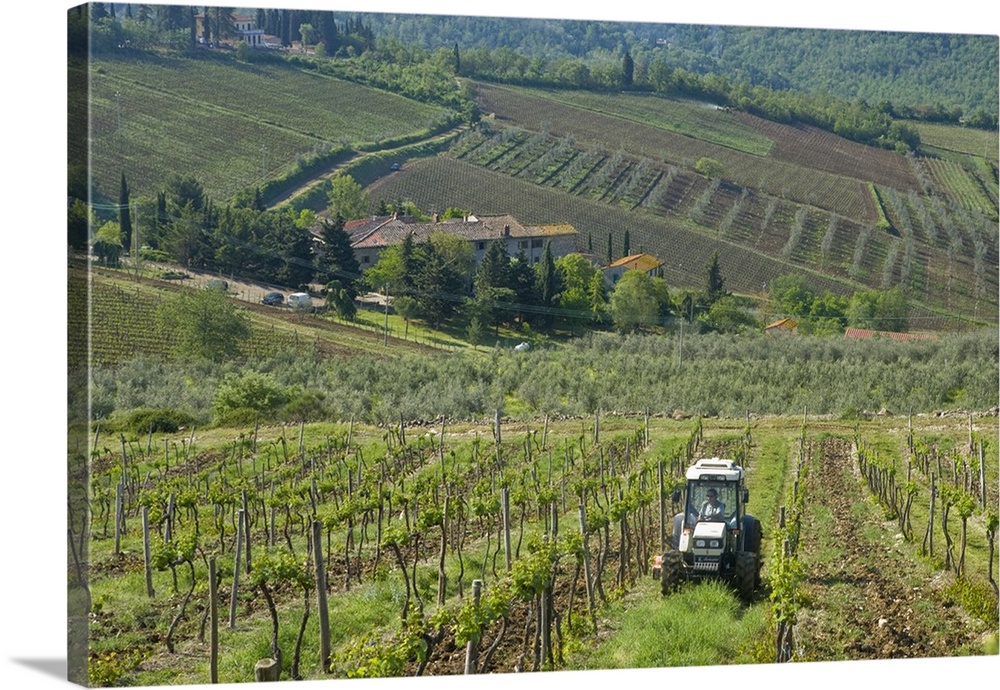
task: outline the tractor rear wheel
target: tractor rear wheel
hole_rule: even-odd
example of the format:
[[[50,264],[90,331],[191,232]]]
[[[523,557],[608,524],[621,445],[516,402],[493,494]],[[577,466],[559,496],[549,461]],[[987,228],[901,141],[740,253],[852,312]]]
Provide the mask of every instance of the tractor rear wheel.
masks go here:
[[[734,583],[741,599],[747,602],[751,601],[756,587],[758,576],[758,554],[747,551],[736,553],[735,564],[735,568]]]
[[[667,595],[677,590],[680,586],[682,579],[683,557],[681,553],[677,551],[668,551],[663,554],[661,569],[661,594]]]
[[[755,587],[759,587],[761,583],[760,571],[763,559],[760,552],[762,539],[762,530],[760,521],[755,518],[754,521],[754,540],[752,549],[756,556],[755,581]]]

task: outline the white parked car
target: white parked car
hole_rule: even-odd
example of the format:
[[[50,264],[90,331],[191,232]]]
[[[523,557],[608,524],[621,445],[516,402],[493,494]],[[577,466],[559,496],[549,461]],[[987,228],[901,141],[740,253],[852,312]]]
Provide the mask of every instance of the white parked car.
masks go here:
[[[289,294],[287,300],[287,304],[293,309],[310,309],[312,306],[312,302],[311,298],[307,293],[301,292]]]

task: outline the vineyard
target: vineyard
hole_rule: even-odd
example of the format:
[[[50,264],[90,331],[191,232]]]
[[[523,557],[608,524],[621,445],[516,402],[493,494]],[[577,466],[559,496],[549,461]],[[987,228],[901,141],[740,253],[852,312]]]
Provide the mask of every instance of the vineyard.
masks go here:
[[[159,307],[179,291],[190,289],[164,280],[151,279],[133,280],[119,272],[94,269],[91,277],[89,335],[89,361],[97,368],[112,368],[140,357],[164,357],[170,355],[177,344],[177,338],[159,322],[156,316]],[[260,305],[258,300],[242,302],[243,308],[252,313],[250,339],[242,345],[241,356],[245,358],[267,358],[282,352],[295,352],[308,356],[355,356],[368,353],[383,344],[383,333],[375,328],[349,327],[327,319],[313,318],[306,320],[288,311],[277,310]],[[402,340],[395,331],[391,339],[391,354],[433,352],[429,345]],[[87,307],[81,304],[69,310],[70,332],[74,334],[87,333]],[[85,294],[86,269],[81,266],[69,271],[70,291],[76,300]],[[71,340],[69,347],[71,360],[88,361],[88,342]]]
[[[215,60],[150,56],[135,60],[94,59],[90,71],[75,78],[90,79],[89,99],[76,107],[90,107],[93,170],[98,188],[109,197],[116,189],[123,169],[134,193],[152,196],[179,165],[200,180],[212,198],[227,199],[246,187],[263,182],[299,161],[344,147],[375,144],[406,135],[429,131],[448,116],[444,109],[292,67],[221,62]]]
[[[458,206],[482,213],[511,213],[538,223],[570,222],[580,233],[581,251],[589,245],[600,255],[610,235],[618,248],[628,227],[633,249],[665,258],[664,276],[670,286],[698,285],[703,266],[717,250],[729,285],[736,291],[756,293],[776,275],[805,268],[817,290],[844,294],[852,280],[878,289],[886,288],[885,266],[896,237],[835,215],[727,183],[716,185],[693,173],[674,167],[663,168],[596,149],[581,151],[571,148],[565,139],[551,139],[547,148],[528,144],[532,134],[506,129],[490,138],[476,132],[463,136],[446,155],[409,163],[406,169],[369,186],[373,199],[409,199],[428,209]],[[985,253],[979,264],[968,254],[919,245],[890,273],[888,288],[904,279],[928,298],[920,302],[953,311],[988,313],[989,289],[997,284],[995,265]],[[941,326],[949,319],[915,304],[914,319]],[[939,213],[951,215],[938,203]]]
[[[766,156],[770,153],[775,142],[764,134],[758,133],[756,125],[744,124],[713,104],[669,99],[637,93],[621,93],[613,96],[591,92],[562,90],[558,91],[534,90],[526,93],[543,94],[546,99],[655,127],[754,155]]]
[[[495,419],[489,423],[394,424],[376,427],[354,422],[224,428],[110,435],[95,427],[91,457],[90,624],[90,683],[97,685],[248,682],[279,670],[282,679],[431,675],[595,668],[977,655],[996,645],[996,558],[997,454],[982,433],[995,426],[995,417],[889,417],[858,423],[819,418],[672,419],[662,415],[595,415],[588,418]],[[733,457],[747,469],[752,509],[764,525],[764,584],[742,614],[735,593],[719,583],[691,584],[664,598],[650,578],[650,564],[663,548],[666,523],[677,510],[671,495],[693,457]],[[720,616],[737,616],[732,638],[699,648],[689,610],[708,606]]]
[[[633,248],[665,258],[664,275],[670,285],[693,285],[701,258],[716,251],[733,257],[732,287],[753,294],[773,276],[791,270],[806,270],[818,290],[842,294],[858,287],[886,289],[898,286],[916,296],[919,321],[957,312],[982,316],[991,312],[997,287],[995,205],[978,179],[955,161],[926,157],[912,158],[850,142],[813,128],[772,123],[755,117],[647,96],[625,95],[620,114],[613,109],[620,98],[574,92],[554,92],[477,84],[481,106],[495,118],[459,136],[443,160],[411,161],[407,172],[377,181],[368,189],[374,199],[408,199],[429,209],[458,205],[484,213],[514,212],[541,222],[571,222],[590,252],[601,253],[608,237],[617,248],[628,226]],[[723,164],[723,178],[709,179],[693,170],[695,159],[714,156]],[[699,110],[708,122],[704,140],[679,133]],[[747,154],[756,146],[746,133],[757,130],[774,144],[757,155]],[[799,191],[772,182],[787,174]],[[755,179],[743,177],[744,166],[754,171]],[[713,142],[728,139],[733,149]]]
[[[772,139],[776,143],[770,153],[771,157],[811,169],[816,169],[859,180],[866,180],[905,191],[917,188],[918,184],[905,158],[897,153],[852,142],[820,129],[803,125],[791,125],[774,122],[746,113],[736,113],[737,119]]]
[[[645,156],[660,162],[690,170],[701,157],[710,157],[723,163],[726,178],[739,185],[756,189],[763,193],[817,206],[860,222],[866,222],[864,201],[855,181],[843,176],[741,151],[614,115],[576,107],[538,95],[534,91],[518,90],[478,83],[477,91],[483,112],[495,114],[498,121],[537,131],[546,123],[553,134],[572,137],[583,146],[595,146],[612,151],[620,149],[634,156]]]

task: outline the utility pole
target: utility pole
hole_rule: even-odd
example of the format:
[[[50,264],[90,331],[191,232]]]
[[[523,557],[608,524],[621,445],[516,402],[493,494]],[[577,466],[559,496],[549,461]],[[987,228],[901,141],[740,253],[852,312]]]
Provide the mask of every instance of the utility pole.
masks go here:
[[[683,316],[681,316],[680,321],[679,347],[678,356],[678,370],[680,371],[682,365],[683,355],[683,343],[684,323]]]
[[[389,294],[388,283],[384,287],[384,316],[385,320],[384,331],[384,338],[383,343],[384,347],[387,347],[388,329],[388,304]]]
[[[138,219],[139,215],[138,208],[138,202],[133,202],[133,211],[134,217],[133,222],[134,234],[134,238],[132,246],[133,250],[133,260],[135,268],[136,276],[138,278],[140,271],[140,253],[139,234]]]

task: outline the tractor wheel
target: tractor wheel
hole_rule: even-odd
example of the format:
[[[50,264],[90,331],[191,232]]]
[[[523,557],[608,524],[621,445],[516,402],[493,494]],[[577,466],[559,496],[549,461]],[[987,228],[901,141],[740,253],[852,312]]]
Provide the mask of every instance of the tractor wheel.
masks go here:
[[[757,554],[747,551],[736,553],[734,583],[741,599],[747,602],[751,601],[754,593],[759,576],[758,561],[759,560]]]
[[[763,560],[760,552],[762,537],[762,530],[760,521],[755,518],[754,521],[754,536],[753,551],[756,555],[755,582],[755,587],[760,587],[761,581],[760,572]]]
[[[683,557],[681,553],[676,551],[668,551],[663,554],[663,558],[661,566],[661,594],[667,595],[679,589],[682,579]]]

